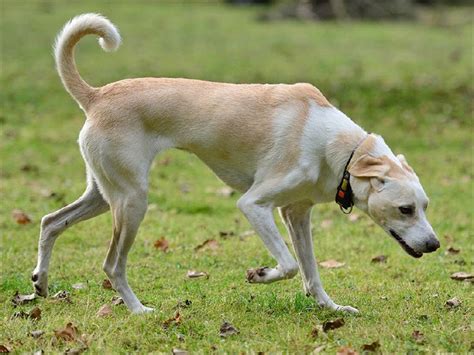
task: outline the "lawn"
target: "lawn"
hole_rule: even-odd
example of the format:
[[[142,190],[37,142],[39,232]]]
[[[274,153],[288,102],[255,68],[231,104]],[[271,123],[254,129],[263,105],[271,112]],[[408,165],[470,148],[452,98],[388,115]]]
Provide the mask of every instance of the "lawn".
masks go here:
[[[170,352],[173,348],[207,352],[310,352],[317,348],[331,354],[346,346],[362,353],[363,345],[378,341],[382,352],[467,352],[474,349],[473,283],[451,280],[453,272],[473,272],[473,187],[472,62],[472,8],[452,12],[452,20],[442,23],[309,23],[291,22],[263,23],[255,20],[260,8],[197,4],[184,6],[170,3],[93,1],[70,2],[4,0],[1,4],[1,104],[0,239],[1,261],[0,290],[0,344],[15,352],[58,351],[87,347],[91,353]],[[50,270],[50,296],[62,290],[69,291],[71,303],[47,298],[14,308],[11,301],[16,291],[23,295],[32,292],[30,277],[35,264],[40,217],[78,198],[85,186],[83,164],[76,141],[85,117],[65,91],[55,71],[51,46],[55,36],[67,19],[84,12],[99,12],[109,17],[120,28],[124,45],[114,54],[103,53],[94,38],[86,38],[79,44],[76,56],[80,72],[89,83],[97,86],[127,77],[155,76],[182,77],[234,82],[309,82],[320,88],[332,102],[367,130],[381,134],[396,153],[403,152],[418,174],[431,201],[428,215],[442,243],[440,250],[416,260],[404,253],[399,246],[359,210],[347,218],[334,203],[315,207],[313,214],[315,252],[318,260],[335,259],[346,264],[342,268],[320,270],[327,292],[337,303],[353,305],[361,311],[359,316],[343,315],[321,309],[303,294],[300,277],[268,285],[251,285],[245,282],[245,269],[275,263],[234,204],[239,196],[222,194],[223,184],[196,157],[174,150],[157,157],[150,176],[149,209],[129,258],[129,281],[140,299],[157,310],[150,315],[132,316],[123,305],[113,306],[111,316],[97,317],[100,306],[110,304],[115,291],[103,288],[102,264],[111,234],[110,213],[78,225],[65,232],[56,242]],[[66,342],[54,334],[71,321],[83,338]],[[223,338],[218,333],[223,321],[229,321],[240,333]],[[42,311],[40,320],[13,317],[19,311],[29,312],[36,306]],[[321,330],[322,323],[344,317],[344,326],[327,332]],[[28,213],[32,223],[18,224],[11,215],[16,208]],[[188,270],[208,272],[209,278],[187,279]],[[462,305],[451,310],[444,303],[456,296]],[[162,237],[169,243],[166,253],[154,245]],[[387,255],[386,263],[370,262],[377,255]],[[29,334],[36,329],[45,333],[36,339]],[[207,240],[216,240],[200,250],[195,248]],[[167,322],[179,310],[179,320]]]

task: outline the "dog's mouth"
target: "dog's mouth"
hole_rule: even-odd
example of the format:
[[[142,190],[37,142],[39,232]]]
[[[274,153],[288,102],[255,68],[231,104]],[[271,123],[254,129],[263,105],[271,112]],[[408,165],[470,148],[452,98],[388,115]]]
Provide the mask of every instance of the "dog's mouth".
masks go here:
[[[409,246],[394,230],[390,229],[390,233],[397,241],[407,253],[411,256],[415,258],[419,258],[423,256],[423,253],[419,252],[416,251]]]

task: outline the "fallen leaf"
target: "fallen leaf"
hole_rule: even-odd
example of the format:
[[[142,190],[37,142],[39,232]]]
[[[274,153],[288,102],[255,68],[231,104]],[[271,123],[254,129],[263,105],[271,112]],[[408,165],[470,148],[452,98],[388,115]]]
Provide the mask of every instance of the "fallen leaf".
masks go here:
[[[0,353],[9,353],[10,351],[10,350],[7,346],[3,345],[0,345]]]
[[[187,308],[191,306],[192,305],[192,301],[187,299],[184,301],[179,301],[176,306],[175,308]]]
[[[339,268],[345,266],[345,264],[344,262],[340,262],[336,260],[332,259],[324,261],[323,261],[318,264],[324,268],[332,269],[330,268]]]
[[[455,248],[451,246],[446,250],[445,254],[448,255],[455,255],[459,254],[461,250],[457,248]]]
[[[226,321],[221,325],[220,330],[220,336],[222,337],[226,337],[230,336],[234,334],[238,334],[239,332],[232,324]]]
[[[25,304],[32,301],[36,298],[36,294],[35,293],[27,295],[21,295],[17,290],[12,300],[13,306],[16,307],[16,306]]]
[[[223,187],[215,190],[216,195],[229,198],[235,194],[235,190],[229,187]]]
[[[378,255],[380,256],[373,257],[371,260],[372,263],[386,263],[388,257],[385,255]]]
[[[234,236],[236,234],[232,231],[219,231],[219,236],[223,238],[227,238],[228,237]]]
[[[317,338],[319,334],[319,330],[318,327],[316,327],[312,329],[311,332],[311,337],[313,338]]]
[[[249,231],[245,231],[239,234],[239,238],[241,238],[242,239],[256,234],[257,233],[253,230],[247,230]]]
[[[454,297],[446,301],[446,307],[453,309],[459,307],[461,305],[461,301],[456,297]]]
[[[338,318],[336,319],[331,321],[327,321],[323,323],[323,331],[326,332],[330,330],[333,330],[342,327],[345,323],[344,319],[342,318]]]
[[[44,333],[44,331],[42,330],[34,330],[29,333],[33,338],[37,338],[41,337]]]
[[[380,347],[380,344],[378,340],[368,344],[366,344],[362,345],[362,350],[365,351],[371,352],[375,352],[379,351]]]
[[[73,284],[72,287],[74,289],[79,290],[87,288],[85,287],[87,286],[83,283],[75,283],[77,284]]]
[[[423,343],[424,339],[424,335],[421,331],[417,330],[414,330],[412,334],[412,337],[415,342],[419,343]]]
[[[318,354],[322,352],[325,348],[327,346],[323,345],[319,345],[321,346],[316,347],[311,354]]]
[[[154,242],[154,246],[155,248],[164,252],[165,252],[168,250],[169,246],[169,242],[163,237],[162,237]]]
[[[188,270],[187,275],[188,278],[195,278],[204,277],[209,278],[209,274],[206,272],[201,272],[194,270]]]
[[[31,219],[24,211],[17,209],[16,209],[12,211],[12,216],[16,223],[21,225],[25,225],[31,223]]]
[[[172,350],[172,354],[177,355],[185,355],[189,353],[185,350],[180,349],[176,348],[173,348]]]
[[[349,214],[348,217],[349,221],[354,222],[356,222],[358,219],[359,221],[360,215],[356,213],[351,213],[353,214]]]
[[[68,291],[62,290],[53,295],[52,298],[57,301],[67,302],[68,303],[72,303],[71,299],[70,298],[70,294]]]
[[[333,223],[333,220],[329,219],[326,219],[322,221],[320,225],[322,229],[327,229],[331,227]]]
[[[34,320],[40,320],[41,318],[41,309],[39,307],[35,307],[29,312],[28,317]]]
[[[110,280],[108,279],[104,279],[102,283],[102,288],[110,290],[113,290],[113,287]]]
[[[207,239],[202,243],[195,247],[195,251],[202,250],[217,250],[219,247],[219,243],[214,239]]]
[[[102,305],[95,315],[98,317],[107,317],[111,315],[112,315],[112,309],[110,305],[106,304]]]
[[[163,326],[165,329],[169,327],[169,326],[173,324],[177,325],[181,323],[182,321],[181,315],[180,314],[177,310],[174,316],[175,317],[170,318],[167,320],[163,322]]]
[[[61,340],[68,341],[75,341],[79,332],[76,326],[74,326],[70,321],[66,326],[65,328],[59,330],[55,330],[54,333],[56,338]]]
[[[185,183],[183,183],[179,185],[179,187],[180,191],[184,194],[188,194],[190,192],[190,188],[189,184]]]
[[[455,272],[457,273],[453,273],[450,277],[451,277],[451,279],[460,281],[473,279],[474,277],[474,275],[464,272]]]
[[[111,301],[112,305],[116,306],[119,305],[124,304],[124,300],[121,297],[117,296],[113,296]]]
[[[358,352],[355,350],[349,347],[344,347],[346,346],[339,348],[336,353],[338,355],[358,355]]]

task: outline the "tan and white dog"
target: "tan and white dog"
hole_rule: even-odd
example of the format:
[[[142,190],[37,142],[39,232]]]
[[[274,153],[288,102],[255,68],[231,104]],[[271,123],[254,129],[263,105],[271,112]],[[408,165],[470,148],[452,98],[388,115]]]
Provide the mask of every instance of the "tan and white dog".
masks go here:
[[[67,23],[57,38],[55,49],[57,69],[64,85],[86,114],[87,118],[79,136],[79,144],[87,169],[87,189],[77,201],[42,218],[37,265],[32,276],[37,295],[47,296],[48,268],[54,242],[61,232],[77,223],[111,210],[113,217],[113,236],[103,269],[132,312],[139,313],[153,310],[142,304],[130,288],[126,276],[127,256],[147,208],[148,173],[153,159],[159,153],[172,147],[192,152],[208,165],[226,184],[244,193],[237,204],[277,262],[274,268],[264,267],[247,271],[247,279],[253,283],[266,283],[294,277],[301,270],[305,292],[316,299],[319,305],[335,310],[358,312],[354,307],[336,305],[323,289],[313,251],[310,223],[311,208],[314,204],[332,201],[343,175],[348,176],[353,192],[350,197],[356,206],[365,212],[390,235],[394,237],[411,256],[419,257],[438,248],[439,243],[425,215],[428,200],[416,175],[401,155],[395,156],[380,136],[367,133],[327,101],[318,89],[309,84],[241,85],[182,79],[156,78],[125,79],[99,88],[90,87],[79,75],[73,57],[75,44],[86,34],[96,34],[103,50],[116,50],[120,43],[119,33],[111,22],[98,14],[83,14]],[[277,228],[272,212],[277,207],[291,238],[298,262],[293,258]]]

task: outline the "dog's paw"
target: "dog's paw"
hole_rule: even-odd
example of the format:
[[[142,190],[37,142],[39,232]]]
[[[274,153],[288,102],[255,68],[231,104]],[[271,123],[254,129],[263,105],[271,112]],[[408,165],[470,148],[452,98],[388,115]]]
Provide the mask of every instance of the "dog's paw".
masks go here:
[[[251,269],[247,270],[246,277],[247,281],[250,283],[263,283],[268,282],[268,277],[272,269],[268,267],[261,267],[259,268]]]
[[[336,305],[335,311],[349,313],[354,314],[358,314],[359,312],[359,310],[353,307],[349,306],[344,306]]]
[[[46,274],[42,274],[38,272],[33,272],[31,279],[33,283],[34,288],[37,295],[43,297],[47,297],[48,293],[47,283],[48,285],[48,283]]]
[[[155,309],[150,307],[147,307],[142,305],[141,307],[135,310],[132,310],[132,313],[135,314],[144,314],[154,312]]]

